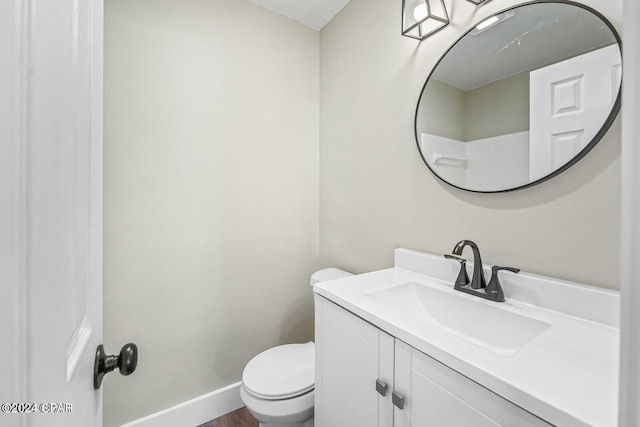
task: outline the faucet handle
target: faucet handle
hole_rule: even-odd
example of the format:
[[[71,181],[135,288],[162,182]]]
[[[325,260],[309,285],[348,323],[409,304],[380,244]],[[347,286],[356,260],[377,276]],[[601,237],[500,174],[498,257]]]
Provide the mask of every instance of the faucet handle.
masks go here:
[[[454,288],[457,288],[466,286],[470,283],[466,268],[466,259],[454,255],[446,254],[443,256],[448,259],[452,259],[458,261],[460,264],[461,269],[455,282]]]
[[[492,296],[492,299],[499,302],[505,302],[504,294],[503,290],[500,284],[498,277],[498,272],[502,270],[509,271],[515,273],[519,273],[521,269],[517,268],[500,266],[492,266],[492,274],[489,283],[485,289],[485,293]]]
[[[520,269],[518,268],[502,266],[493,266],[492,269],[492,277],[495,273],[496,275],[498,271],[505,270],[510,271],[514,273],[519,273],[520,271]]]

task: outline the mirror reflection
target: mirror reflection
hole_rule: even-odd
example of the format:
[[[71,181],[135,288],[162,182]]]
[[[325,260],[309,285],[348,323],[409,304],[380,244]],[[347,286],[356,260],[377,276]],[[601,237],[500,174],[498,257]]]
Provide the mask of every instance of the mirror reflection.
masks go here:
[[[442,58],[428,79],[419,100],[415,121],[417,143],[424,161],[435,174],[446,182],[462,189],[483,192],[496,192],[521,188],[541,182],[563,171],[586,154],[607,130],[619,110],[619,92],[621,80],[621,58],[618,37],[610,23],[594,11],[572,3],[543,2],[522,5],[485,19],[461,38]]]

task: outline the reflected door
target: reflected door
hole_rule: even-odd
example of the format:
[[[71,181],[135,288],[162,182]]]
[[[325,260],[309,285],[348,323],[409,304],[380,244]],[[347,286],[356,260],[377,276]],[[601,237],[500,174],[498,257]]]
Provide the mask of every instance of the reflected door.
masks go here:
[[[530,180],[534,181],[540,179],[564,165],[578,154],[592,139],[606,120],[616,100],[620,86],[621,68],[619,49],[617,45],[612,45],[530,72]]]

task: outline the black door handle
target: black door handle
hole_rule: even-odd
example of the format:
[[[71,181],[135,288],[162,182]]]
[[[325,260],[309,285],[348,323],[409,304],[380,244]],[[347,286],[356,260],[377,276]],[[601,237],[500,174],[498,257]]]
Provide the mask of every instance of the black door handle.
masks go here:
[[[117,367],[122,375],[127,376],[134,372],[137,366],[138,352],[137,346],[131,342],[123,346],[119,354],[120,355],[106,355],[102,344],[97,347],[94,365],[94,389],[100,389],[104,375],[112,371]]]

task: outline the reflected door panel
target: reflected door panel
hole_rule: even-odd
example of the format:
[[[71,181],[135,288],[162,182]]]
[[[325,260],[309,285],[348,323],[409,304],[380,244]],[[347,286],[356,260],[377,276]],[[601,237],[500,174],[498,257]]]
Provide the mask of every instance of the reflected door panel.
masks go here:
[[[530,180],[534,181],[542,178],[566,164],[590,142],[584,135],[595,135],[606,120],[617,97],[620,79],[620,58],[618,45],[612,45],[530,72]]]

